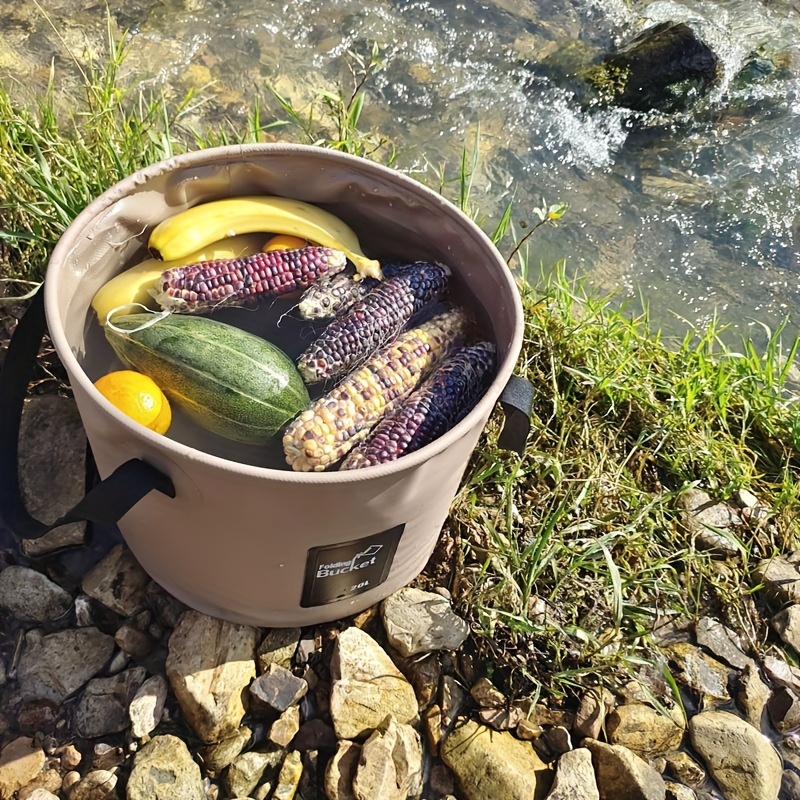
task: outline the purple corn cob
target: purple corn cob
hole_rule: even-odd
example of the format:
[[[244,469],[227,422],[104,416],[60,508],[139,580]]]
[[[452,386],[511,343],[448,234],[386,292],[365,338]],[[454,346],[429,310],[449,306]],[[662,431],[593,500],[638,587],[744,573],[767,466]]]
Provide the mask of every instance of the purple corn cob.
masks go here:
[[[346,266],[347,260],[343,252],[330,248],[315,246],[310,246],[298,249],[261,252],[247,257],[215,260],[165,270],[156,284],[155,299],[162,308],[191,313],[209,311],[221,306],[250,306],[261,300],[273,298],[307,288],[323,276],[339,272]]]
[[[495,369],[496,349],[492,343],[481,342],[474,345],[463,347],[445,360],[428,379],[388,416],[378,423],[368,440],[351,451],[341,465],[341,469],[356,469],[391,462],[428,444],[453,427],[466,416],[489,386]]]
[[[381,347],[394,339],[421,309],[444,298],[448,288],[449,269],[442,264],[420,261],[400,267],[376,286],[361,300],[331,322],[322,334],[298,359],[298,368],[305,381],[310,384],[344,375],[362,363]]]

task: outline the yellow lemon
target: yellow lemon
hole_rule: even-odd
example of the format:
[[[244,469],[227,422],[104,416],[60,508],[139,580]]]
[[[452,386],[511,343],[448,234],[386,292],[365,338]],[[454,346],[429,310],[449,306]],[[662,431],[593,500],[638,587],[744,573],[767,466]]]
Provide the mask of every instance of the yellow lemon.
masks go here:
[[[268,252],[276,250],[284,250],[299,249],[305,247],[309,244],[307,240],[286,234],[277,234],[269,239],[262,247],[262,252]]]
[[[164,434],[169,428],[172,418],[170,405],[166,396],[151,378],[143,374],[130,370],[119,370],[107,374],[95,381],[94,385],[114,406],[134,420],[159,434]]]

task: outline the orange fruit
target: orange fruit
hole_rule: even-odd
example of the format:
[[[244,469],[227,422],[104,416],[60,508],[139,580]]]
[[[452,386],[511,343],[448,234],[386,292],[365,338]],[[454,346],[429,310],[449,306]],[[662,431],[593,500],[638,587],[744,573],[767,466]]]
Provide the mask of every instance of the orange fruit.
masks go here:
[[[107,400],[132,419],[159,434],[165,434],[170,427],[172,416],[169,401],[162,391],[149,376],[130,370],[119,370],[107,374],[95,381],[94,385]]]
[[[262,248],[262,252],[269,252],[275,250],[285,250],[298,249],[308,246],[308,241],[304,239],[286,234],[277,234],[269,239]]]

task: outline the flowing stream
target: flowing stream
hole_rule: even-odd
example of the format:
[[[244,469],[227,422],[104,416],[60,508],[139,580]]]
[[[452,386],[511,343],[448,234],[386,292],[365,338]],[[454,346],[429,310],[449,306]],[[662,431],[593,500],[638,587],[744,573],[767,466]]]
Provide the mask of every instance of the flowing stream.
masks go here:
[[[469,200],[491,227],[513,199],[515,227],[537,221],[533,208],[564,201],[570,207],[557,227],[540,228],[532,239],[527,261],[533,274],[565,258],[567,271],[636,308],[646,304],[656,325],[680,333],[689,324],[704,324],[716,314],[738,341],[744,336],[759,337],[788,317],[790,335],[797,325],[800,218],[800,4],[795,0],[759,3],[755,0],[656,0],[645,5],[614,0],[512,0],[436,2],[425,0],[293,0],[289,3],[248,0],[108,0],[113,23],[132,34],[124,72],[146,85],[165,87],[178,98],[191,86],[209,98],[196,115],[243,124],[246,109],[258,100],[265,123],[282,115],[266,85],[272,85],[299,108],[306,107],[317,89],[351,85],[348,50],[365,56],[375,42],[387,67],[370,78],[361,128],[376,127],[397,146],[397,167],[433,183],[443,164],[446,177],[456,179],[462,149],[478,148],[480,157]],[[715,51],[723,68],[721,82],[686,113],[642,121],[623,109],[585,108],[576,71],[653,23],[686,20]],[[0,76],[42,81],[53,57],[57,68],[69,71],[68,51],[101,54],[107,22],[103,5],[86,0],[50,0],[45,11],[38,5],[6,2],[0,28]],[[754,51],[773,67],[743,79],[738,73]]]

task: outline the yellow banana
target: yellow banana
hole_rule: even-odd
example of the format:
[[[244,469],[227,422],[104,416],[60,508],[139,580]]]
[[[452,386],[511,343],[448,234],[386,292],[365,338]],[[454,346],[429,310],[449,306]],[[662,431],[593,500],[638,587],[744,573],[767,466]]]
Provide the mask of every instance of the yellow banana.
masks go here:
[[[200,248],[209,241],[249,232],[264,232],[296,236],[322,246],[340,250],[351,260],[361,275],[382,278],[379,262],[364,255],[355,232],[338,217],[314,205],[297,200],[273,196],[242,196],[222,199],[201,204],[167,218],[154,228],[149,239],[149,250],[154,257],[169,260],[181,258],[186,253]]]
[[[265,241],[265,234],[247,234],[215,241],[181,258],[165,262],[154,258],[150,258],[112,278],[97,291],[92,300],[92,306],[101,325],[105,325],[109,314],[115,308],[134,303],[138,303],[155,309],[160,308],[149,291],[155,287],[156,281],[166,269],[202,261],[249,256],[259,252]]]

